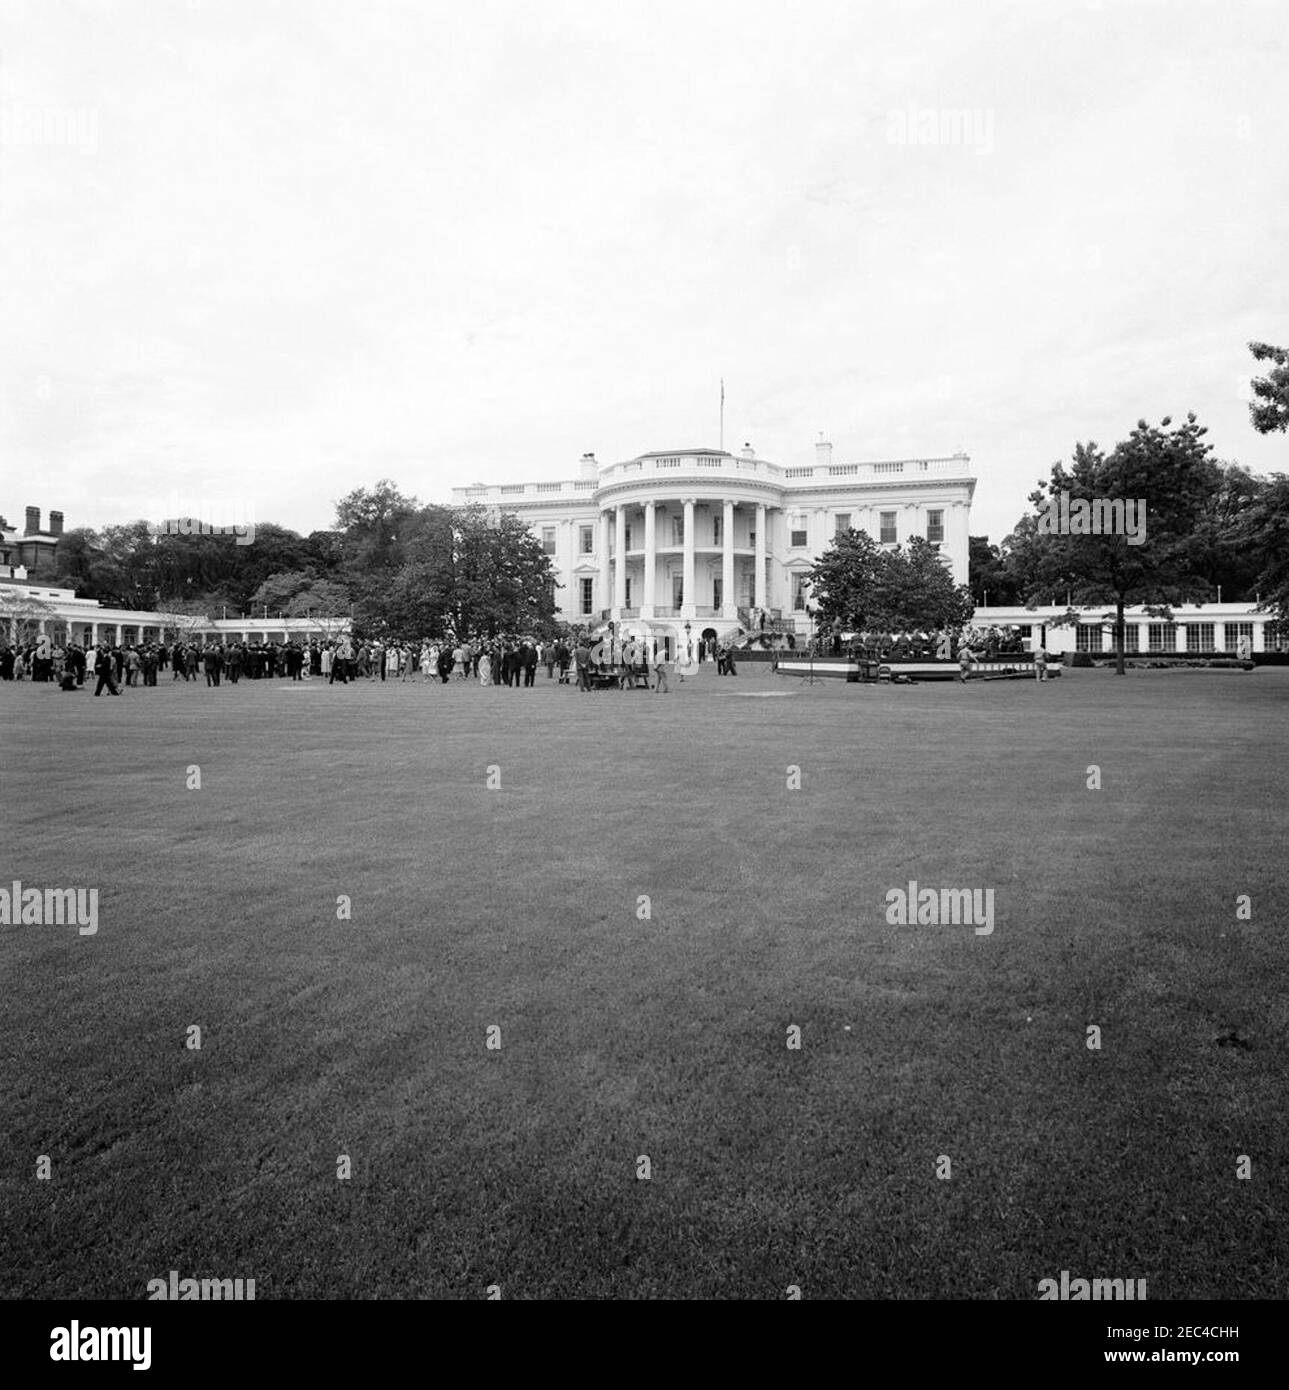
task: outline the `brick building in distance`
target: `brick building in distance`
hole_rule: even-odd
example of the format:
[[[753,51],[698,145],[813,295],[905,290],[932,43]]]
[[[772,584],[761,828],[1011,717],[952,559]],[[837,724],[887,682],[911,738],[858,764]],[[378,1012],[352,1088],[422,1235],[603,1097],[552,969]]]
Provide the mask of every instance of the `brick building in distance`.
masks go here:
[[[15,570],[24,569],[29,580],[49,582],[55,573],[57,547],[64,528],[64,513],[53,509],[49,515],[49,526],[46,531],[41,529],[41,508],[29,506],[25,510],[24,529],[20,531],[0,515],[0,576],[15,579]]]

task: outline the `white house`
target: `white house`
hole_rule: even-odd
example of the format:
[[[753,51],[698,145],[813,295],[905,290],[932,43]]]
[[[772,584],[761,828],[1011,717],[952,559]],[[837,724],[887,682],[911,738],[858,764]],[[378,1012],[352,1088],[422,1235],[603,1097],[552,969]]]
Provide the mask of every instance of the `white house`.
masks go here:
[[[794,467],[759,458],[749,444],[737,455],[718,449],[676,449],[601,466],[590,453],[582,457],[575,477],[552,481],[454,488],[451,501],[516,514],[539,536],[557,574],[557,615],[566,621],[594,626],[613,620],[639,634],[660,639],[671,652],[686,633],[720,636],[757,625],[764,611],[768,628],[807,630],[805,575],[838,533],[852,527],[888,547],[920,535],[939,548],[957,583],[968,582],[968,517],[975,484],[968,455],[835,464],[830,443],[820,441],[812,463]]]

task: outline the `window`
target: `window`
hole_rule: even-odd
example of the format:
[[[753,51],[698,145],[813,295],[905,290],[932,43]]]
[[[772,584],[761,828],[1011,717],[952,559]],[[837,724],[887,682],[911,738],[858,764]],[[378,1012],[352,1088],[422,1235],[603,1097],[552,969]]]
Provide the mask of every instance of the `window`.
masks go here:
[[[1225,645],[1226,650],[1233,652],[1237,650],[1238,642],[1245,637],[1252,645],[1253,635],[1253,624],[1249,622],[1240,622],[1232,623],[1228,622],[1226,626]]]
[[[934,509],[927,512],[927,541],[934,543],[942,543],[944,539],[943,524],[943,510]]]
[[[1176,626],[1171,623],[1149,623],[1148,628],[1149,651],[1153,653],[1170,652],[1176,652]]]
[[[683,575],[673,575],[672,582],[673,607],[678,610],[682,607],[684,600]]]
[[[798,575],[793,577],[793,611],[802,612],[806,610],[806,581],[804,576]]]
[[[895,543],[897,539],[896,526],[897,513],[893,511],[882,511],[879,516],[880,526],[879,539],[881,544],[888,544]]]
[[[718,515],[713,515],[712,522],[713,545],[722,545],[722,518]]]
[[[754,547],[756,544],[756,531],[755,527],[749,527],[748,538],[748,545]]]
[[[1100,624],[1079,624],[1076,635],[1076,649],[1080,652],[1098,653],[1102,651],[1102,644],[1103,632]]]
[[[803,548],[808,545],[806,529],[794,529],[791,532],[790,541],[791,547]]]
[[[556,552],[556,529],[553,527],[543,527],[541,535],[543,552],[548,555],[554,555]]]
[[[629,608],[632,606],[632,577],[629,573],[625,578],[624,583],[625,592],[624,597],[625,606]]]
[[[579,529],[579,540],[580,554],[593,554],[594,544],[594,531],[592,525],[582,525]]]
[[[676,546],[680,546],[684,544],[684,520],[683,516],[677,516],[672,518],[672,543]]]
[[[583,577],[580,581],[581,599],[581,615],[590,615],[593,611],[593,579]]]
[[[1191,652],[1214,652],[1215,625],[1211,623],[1192,623],[1187,625],[1187,650]]]
[[[837,513],[835,519],[835,530],[837,535],[843,535],[851,529],[851,513]]]
[[[1140,625],[1129,621],[1125,618],[1124,629],[1124,654],[1137,654],[1140,649]],[[1105,643],[1105,649],[1112,652],[1116,650],[1118,639],[1115,624],[1111,621],[1106,628]]]
[[[722,579],[718,577],[713,577],[713,607],[720,610],[723,606],[723,584]]]

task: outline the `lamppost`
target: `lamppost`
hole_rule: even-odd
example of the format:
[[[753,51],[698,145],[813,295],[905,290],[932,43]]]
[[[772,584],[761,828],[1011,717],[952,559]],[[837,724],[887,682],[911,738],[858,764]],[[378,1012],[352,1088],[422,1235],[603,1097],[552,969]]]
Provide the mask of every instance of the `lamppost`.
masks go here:
[[[684,625],[684,629],[686,636],[686,665],[692,664],[693,655],[691,635],[691,623],[687,620]]]
[[[802,683],[812,684],[819,683],[819,679],[814,674],[814,666],[815,650],[817,642],[817,624],[818,608],[815,603],[808,601],[806,605],[806,610],[810,623],[811,637],[809,647],[809,664],[808,675],[802,679]]]

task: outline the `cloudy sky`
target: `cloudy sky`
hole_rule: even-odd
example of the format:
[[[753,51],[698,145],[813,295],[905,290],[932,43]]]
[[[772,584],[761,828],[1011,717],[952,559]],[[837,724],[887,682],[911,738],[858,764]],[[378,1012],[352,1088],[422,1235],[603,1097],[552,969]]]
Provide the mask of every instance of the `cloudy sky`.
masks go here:
[[[1002,537],[1037,477],[1082,438],[1113,445],[1141,417],[1197,411],[1222,457],[1266,471],[1287,469],[1285,438],[1260,439],[1247,424],[1248,339],[1289,340],[1285,250],[1289,237],[1289,22],[1280,0],[980,4],[673,0],[451,4],[345,0],[0,0],[0,511],[62,507],[70,527],[155,515],[159,502],[199,500],[306,531],[329,524],[339,495],[386,475],[426,500],[445,500],[454,484],[568,477],[584,450],[606,460],[717,441],[720,379],[726,380],[725,442],[790,465],[808,462],[822,430],[841,462],[969,452],[979,477],[972,531]]]

